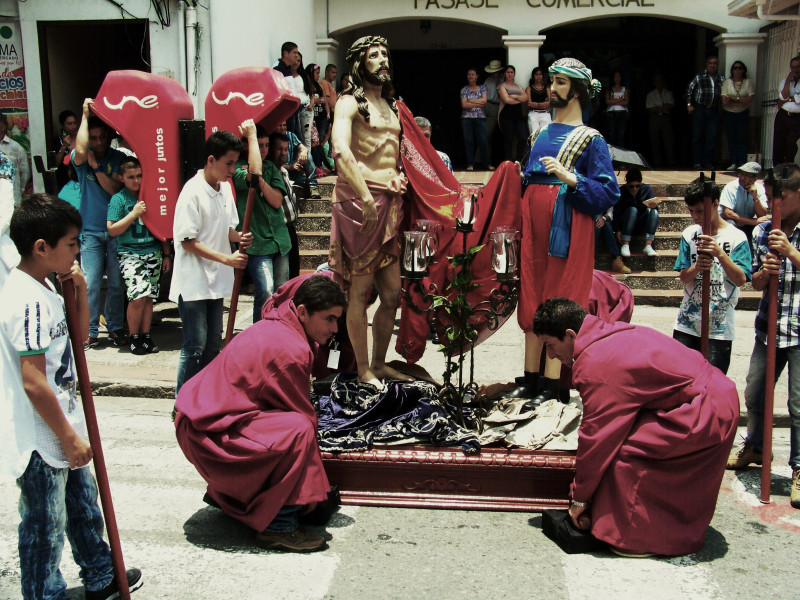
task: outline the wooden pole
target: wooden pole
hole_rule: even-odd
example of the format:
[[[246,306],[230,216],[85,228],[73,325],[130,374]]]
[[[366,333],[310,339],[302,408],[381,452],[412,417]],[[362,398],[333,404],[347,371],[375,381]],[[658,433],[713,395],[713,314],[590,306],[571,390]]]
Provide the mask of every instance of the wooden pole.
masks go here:
[[[763,407],[763,435],[760,501],[765,504],[771,503],[770,492],[772,452],[772,438],[775,380],[775,371],[777,340],[777,329],[778,275],[771,275],[768,284],[769,299],[767,325],[767,335],[764,400]],[[781,229],[782,211],[782,183],[780,179],[775,179],[770,171],[770,178],[773,182],[771,204],[772,213],[771,230]]]
[[[240,292],[244,269],[235,269],[235,275],[225,336],[224,345],[228,344],[233,336],[236,315],[238,308],[238,299]],[[250,173],[250,183],[243,220],[241,234],[249,233],[255,198],[256,189],[258,189],[260,177],[259,175]],[[240,247],[239,253],[246,254]]]
[[[79,386],[89,440],[92,451],[96,477],[107,531],[115,577],[121,598],[130,600],[130,594],[113,504],[99,431],[83,343],[80,326],[74,284],[72,280],[68,279],[62,282],[62,288],[68,329],[73,351]]]
[[[701,294],[701,351],[705,358],[709,359],[709,322],[710,300],[710,271],[702,271]],[[712,202],[713,189],[715,184],[715,172],[712,171],[710,179],[706,181],[704,173],[700,173],[700,178],[703,183],[704,189],[704,215],[702,229],[703,235],[711,235],[711,225],[713,205]]]

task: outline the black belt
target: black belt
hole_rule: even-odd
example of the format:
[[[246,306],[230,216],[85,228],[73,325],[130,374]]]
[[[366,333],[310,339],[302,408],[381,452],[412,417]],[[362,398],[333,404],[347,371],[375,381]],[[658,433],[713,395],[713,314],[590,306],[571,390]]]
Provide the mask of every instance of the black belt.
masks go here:
[[[547,110],[543,109],[533,109],[533,112],[540,113],[544,113],[548,112]]]
[[[787,115],[791,117],[795,117],[800,116],[800,112],[791,112],[784,110],[786,109],[781,109]]]

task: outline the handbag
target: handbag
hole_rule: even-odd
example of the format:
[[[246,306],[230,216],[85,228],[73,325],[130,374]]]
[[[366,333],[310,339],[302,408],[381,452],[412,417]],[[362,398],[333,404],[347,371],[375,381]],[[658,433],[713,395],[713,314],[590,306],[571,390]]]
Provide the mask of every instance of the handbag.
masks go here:
[[[567,511],[550,509],[542,511],[542,527],[543,533],[557,544],[567,554],[587,553],[601,551],[607,547],[606,543],[597,539],[587,530],[580,530],[575,527]]]

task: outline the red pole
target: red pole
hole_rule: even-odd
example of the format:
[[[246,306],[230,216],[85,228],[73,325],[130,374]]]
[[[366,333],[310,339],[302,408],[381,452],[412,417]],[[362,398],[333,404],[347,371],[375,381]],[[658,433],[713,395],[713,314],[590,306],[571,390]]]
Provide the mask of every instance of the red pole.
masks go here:
[[[766,376],[763,411],[763,438],[760,501],[765,504],[770,503],[771,464],[772,460],[772,439],[774,400],[776,351],[777,345],[777,317],[778,275],[770,275],[768,287],[769,296],[767,330],[766,364],[765,371]],[[771,230],[781,229],[782,211],[782,188],[780,180],[773,179],[772,208],[772,215]]]
[[[701,352],[707,360],[709,356],[709,322],[710,300],[710,271],[702,271],[701,296]],[[702,172],[701,175],[701,180],[704,184],[704,215],[702,229],[703,235],[711,235],[711,223],[713,206],[712,201],[713,188],[715,178],[715,174],[712,170],[710,181],[706,181]]]
[[[230,342],[233,336],[236,315],[238,308],[238,301],[244,269],[236,269],[234,283],[231,297],[229,313],[226,329],[224,345]],[[243,220],[241,234],[249,233],[252,215],[255,199],[255,192],[259,184],[260,175],[251,174],[250,183]],[[239,253],[246,254],[240,247]]]
[[[87,363],[84,350],[75,295],[75,288],[72,280],[68,279],[62,282],[62,289],[69,334],[72,345],[82,402],[90,445],[92,450],[96,476],[109,542],[114,572],[121,598],[130,600],[130,594],[115,515],[93,399]]]

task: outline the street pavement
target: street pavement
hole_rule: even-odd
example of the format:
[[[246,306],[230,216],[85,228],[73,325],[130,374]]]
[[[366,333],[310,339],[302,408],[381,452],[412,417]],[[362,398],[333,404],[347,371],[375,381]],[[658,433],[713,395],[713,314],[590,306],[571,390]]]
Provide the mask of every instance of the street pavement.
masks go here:
[[[158,325],[152,331],[163,352],[142,358],[109,346],[87,352],[97,410],[126,565],[142,568],[146,584],[132,596],[141,599],[331,599],[503,599],[664,598],[668,599],[799,598],[794,552],[800,531],[800,512],[789,507],[788,431],[786,427],[785,378],[778,384],[771,505],[758,502],[760,469],[725,473],[716,512],[701,552],[680,558],[626,559],[604,553],[568,556],[541,534],[541,516],[535,513],[430,510],[343,506],[326,528],[331,537],[327,551],[310,555],[292,555],[258,549],[252,531],[202,502],[205,484],[177,447],[170,415],[180,336],[176,306],[164,303],[157,308]],[[513,319],[476,351],[476,379],[480,384],[513,380],[522,364],[523,339]],[[19,599],[19,568],[17,556],[18,493],[12,481],[0,483],[0,600]],[[737,333],[730,374],[742,391],[753,338],[753,313],[737,313]],[[633,321],[670,333],[676,309],[636,307]],[[61,564],[73,600],[84,596],[67,542]],[[442,373],[442,357],[430,346],[421,362],[435,377]],[[250,308],[247,295],[240,304],[240,327],[246,326]]]

